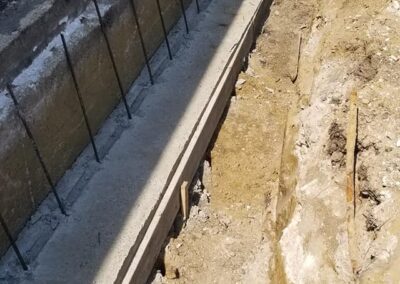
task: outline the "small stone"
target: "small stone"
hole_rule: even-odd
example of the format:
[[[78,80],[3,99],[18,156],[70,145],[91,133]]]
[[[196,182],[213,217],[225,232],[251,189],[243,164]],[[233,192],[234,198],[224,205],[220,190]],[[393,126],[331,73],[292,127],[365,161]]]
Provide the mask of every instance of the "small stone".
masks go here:
[[[391,147],[386,147],[385,150],[385,152],[389,152],[393,151],[393,148]]]
[[[241,78],[239,79],[238,79],[235,86],[236,86],[236,88],[240,90],[241,89],[243,85],[246,81],[246,80]]]
[[[250,67],[248,67],[245,73],[250,76],[253,77],[255,76],[255,74],[254,70]]]
[[[367,103],[368,105],[370,101],[366,98],[364,98],[363,100],[362,98],[362,103],[367,105]]]
[[[364,198],[369,198],[370,196],[370,192],[366,190],[364,190],[360,192],[361,197]]]
[[[163,280],[163,277],[161,271],[158,270],[152,282],[150,283],[153,284],[162,284]]]
[[[210,199],[208,193],[205,191],[201,194],[200,199],[200,204],[206,204],[210,202]]]
[[[266,87],[265,88],[266,90],[271,93],[274,93],[274,90],[272,88]]]
[[[167,279],[178,279],[179,277],[179,272],[178,268],[173,267],[170,267],[166,268],[166,273],[165,275]]]
[[[335,151],[332,155],[331,158],[333,162],[340,162],[343,158],[344,157],[343,153],[339,151]]]

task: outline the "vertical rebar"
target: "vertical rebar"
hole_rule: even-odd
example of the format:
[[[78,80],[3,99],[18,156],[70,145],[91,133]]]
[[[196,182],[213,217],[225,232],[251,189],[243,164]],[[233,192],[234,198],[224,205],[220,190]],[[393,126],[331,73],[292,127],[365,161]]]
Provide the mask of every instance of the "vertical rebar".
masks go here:
[[[200,9],[199,0],[196,0],[197,13],[200,13]]]
[[[46,165],[44,161],[33,134],[30,129],[27,122],[24,117],[21,110],[20,109],[19,105],[14,93],[11,85],[7,83],[7,90],[13,101],[16,111],[18,117],[22,123],[25,129],[26,133],[30,140],[35,152],[38,159],[41,165],[43,171],[48,182],[55,197],[61,212],[63,215],[67,215],[65,209],[61,200],[57,192],[54,184],[51,177]]]
[[[28,270],[28,267],[23,257],[10,232],[6,223],[1,214],[0,215],[0,222],[7,237],[18,259],[24,271]]]
[[[167,47],[170,60],[172,60],[172,54],[169,42],[168,37],[164,20],[162,13],[161,5],[160,4],[159,0],[156,0],[159,14],[162,27],[166,44]]]
[[[95,6],[100,25],[101,31],[104,37],[107,47],[108,51],[112,64],[113,68],[118,84],[120,90],[120,94],[124,104],[129,119],[132,119],[132,117],[126,98],[125,94],[120,77],[116,64],[114,55],[112,51],[111,45],[107,35],[106,30],[97,1],[98,0],[92,0]]]
[[[136,9],[134,2],[134,0],[130,0],[129,2],[130,2],[132,10],[134,16],[135,22],[138,32],[141,44],[142,49],[146,64],[150,79],[151,84],[155,84],[154,83],[153,77],[149,61],[148,56],[144,42],[144,40],[142,34],[138,17]]]
[[[61,37],[67,62],[73,81],[78,99],[88,132],[91,142],[96,160],[100,164],[100,160],[95,142],[92,130],[89,121],[86,110],[79,87],[76,75],[73,66],[64,35],[61,33],[60,35]]]
[[[184,5],[183,0],[179,0],[180,2],[180,4],[184,20],[186,31],[187,35],[189,32],[188,22],[187,20],[186,13]]]

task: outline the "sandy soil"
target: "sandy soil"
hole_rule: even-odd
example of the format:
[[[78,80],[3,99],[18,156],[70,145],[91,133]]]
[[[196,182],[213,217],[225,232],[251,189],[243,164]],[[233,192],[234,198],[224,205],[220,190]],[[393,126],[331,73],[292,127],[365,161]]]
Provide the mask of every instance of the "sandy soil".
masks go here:
[[[398,98],[400,69],[400,2],[393,0],[329,0],[277,0],[243,72],[238,79],[236,91],[206,161],[194,182],[192,197],[191,217],[183,228],[178,219],[156,268],[162,271],[153,275],[156,283],[400,283],[400,248],[398,241],[400,234],[400,102]],[[358,112],[356,150],[353,154],[346,151],[349,123],[349,95],[356,92]],[[346,159],[350,154],[355,157],[355,204],[346,201]],[[349,212],[355,205],[355,216]]]
[[[399,273],[395,268],[399,265],[398,237],[400,232],[398,221],[399,189],[399,148],[397,143],[399,134],[399,118],[396,79],[399,75],[399,39],[398,34],[400,9],[398,1],[343,1],[319,2],[318,13],[312,23],[311,32],[302,49],[298,87],[301,102],[297,121],[299,132],[296,143],[295,152],[299,162],[295,192],[296,205],[280,240],[287,280],[292,283],[319,283],[323,281],[338,283],[364,282],[369,283],[399,283]],[[354,155],[356,162],[355,218],[349,222],[346,205],[345,190],[346,186],[345,155]],[[344,147],[347,136],[346,130],[349,124],[349,94],[356,91],[358,99],[358,132],[356,153],[347,153]]]

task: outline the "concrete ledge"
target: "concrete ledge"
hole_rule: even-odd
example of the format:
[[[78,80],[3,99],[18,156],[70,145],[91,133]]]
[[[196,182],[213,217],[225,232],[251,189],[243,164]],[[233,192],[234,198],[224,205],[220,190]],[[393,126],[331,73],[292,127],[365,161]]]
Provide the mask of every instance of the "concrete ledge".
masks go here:
[[[190,142],[186,148],[172,179],[163,197],[140,245],[123,279],[123,283],[146,283],[150,275],[164,242],[180,208],[180,188],[183,182],[192,180],[205,153],[214,133],[225,108],[234,88],[237,76],[242,69],[243,60],[248,54],[269,11],[272,0],[261,1],[255,11],[246,11],[246,18],[249,22],[242,32],[240,38],[228,57],[229,58],[210,97],[210,100],[200,118]],[[241,14],[240,10],[237,14]]]

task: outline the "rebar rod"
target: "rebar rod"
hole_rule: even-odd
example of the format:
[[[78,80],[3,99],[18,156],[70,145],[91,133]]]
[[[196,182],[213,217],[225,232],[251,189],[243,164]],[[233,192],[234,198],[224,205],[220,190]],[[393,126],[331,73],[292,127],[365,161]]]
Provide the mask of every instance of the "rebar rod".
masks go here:
[[[11,85],[7,83],[7,90],[12,99],[13,103],[15,107],[16,111],[18,117],[22,123],[25,129],[26,133],[30,140],[33,147],[42,169],[48,182],[53,193],[55,197],[61,212],[63,215],[67,215],[63,204],[57,192],[53,181],[48,170],[41,153],[32,132],[26,120],[23,115],[18,103]]]
[[[132,119],[132,115],[128,105],[120,76],[118,70],[113,52],[111,46],[109,39],[107,35],[106,30],[102,16],[98,5],[97,0],[92,0],[95,6],[97,15],[99,20],[101,31],[104,37],[107,47],[108,51],[112,64],[113,68],[117,81],[120,91],[120,95],[123,101],[128,117],[128,119]]]
[[[159,0],[156,0],[157,5],[160,18],[161,23],[164,36],[166,44],[167,47],[170,60],[172,60],[172,54],[168,37],[165,24],[164,18],[163,18],[161,6]]]
[[[189,28],[187,19],[186,14],[185,8],[184,5],[183,0],[179,0],[181,9],[182,11],[182,13],[184,20],[186,31],[187,35],[189,32]]]
[[[147,52],[144,42],[143,36],[141,30],[139,20],[134,2],[134,0],[130,0],[129,2],[130,2],[134,18],[136,26],[139,36],[143,53],[144,58],[146,63],[147,68],[151,84],[153,85],[154,83],[153,77],[151,69]]]
[[[64,35],[61,33],[60,35],[61,37],[67,62],[73,81],[76,92],[79,102],[84,119],[87,129],[91,142],[95,157],[96,161],[100,164],[100,160],[95,142],[93,134],[88,117],[87,113],[80,90],[75,72],[73,66],[69,51],[66,42]]]
[[[14,240],[2,215],[0,213],[0,222],[7,237],[18,259],[24,271],[28,270],[28,268],[27,264],[24,259],[17,245]]]

